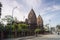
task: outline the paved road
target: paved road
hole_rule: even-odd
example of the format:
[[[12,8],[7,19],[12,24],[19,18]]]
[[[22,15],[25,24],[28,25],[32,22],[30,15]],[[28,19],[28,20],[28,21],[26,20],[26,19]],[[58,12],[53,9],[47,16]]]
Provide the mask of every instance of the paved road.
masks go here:
[[[37,37],[33,36],[20,38],[10,39],[4,39],[7,40],[60,40],[60,35],[40,35]]]
[[[28,40],[60,40],[60,35],[43,35],[44,36],[40,37],[41,36],[33,38],[29,39],[25,39]]]
[[[26,39],[29,40],[60,40],[60,38],[40,38],[38,39]]]

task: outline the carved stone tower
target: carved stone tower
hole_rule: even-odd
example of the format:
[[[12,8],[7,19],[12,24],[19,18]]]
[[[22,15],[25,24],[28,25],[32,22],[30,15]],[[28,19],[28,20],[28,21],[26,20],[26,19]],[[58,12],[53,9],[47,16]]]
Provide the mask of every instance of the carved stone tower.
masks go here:
[[[41,16],[39,15],[37,19],[37,24],[38,28],[42,29],[40,30],[43,31],[44,29],[43,24],[43,20]]]
[[[32,8],[28,16],[28,24],[30,25],[30,29],[34,30],[37,26],[37,20],[36,15],[33,9]]]

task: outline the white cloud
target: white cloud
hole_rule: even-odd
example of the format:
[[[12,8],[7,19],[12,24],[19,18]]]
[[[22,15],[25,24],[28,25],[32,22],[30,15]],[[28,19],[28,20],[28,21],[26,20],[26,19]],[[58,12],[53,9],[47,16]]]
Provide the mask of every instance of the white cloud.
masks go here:
[[[44,21],[44,24],[49,23],[49,20],[51,20],[58,16],[56,16],[57,15],[57,13],[54,13],[56,11],[60,10],[60,6],[59,5],[55,5],[45,8],[40,11],[40,13],[42,16]],[[51,12],[49,13],[49,12]],[[52,13],[52,12],[54,12]],[[54,26],[52,25],[52,26]],[[51,13],[51,14],[50,14]]]
[[[54,5],[53,7],[53,11],[58,10],[60,10],[60,6],[58,5],[59,6]]]
[[[24,0],[24,1],[28,6],[32,8],[38,6],[38,4],[41,4],[41,0]]]
[[[46,10],[47,11],[45,7],[44,9],[41,9],[40,12],[41,16],[42,15],[46,14]]]
[[[18,0],[0,0],[1,1],[3,5],[2,10],[2,18],[6,15],[12,15],[12,12],[13,8],[17,6],[18,8],[15,9],[13,14],[15,14],[12,16],[17,17],[18,20],[24,20],[24,15],[26,19],[28,15],[28,10],[29,12],[31,8],[34,8],[34,11],[38,13],[39,14],[40,12],[40,14],[43,18],[45,23],[49,21],[48,20],[53,18],[56,14],[49,15],[45,15],[48,13],[49,14],[48,12],[57,11],[55,10],[60,10],[60,6],[58,5],[47,6],[46,4],[46,6],[42,4],[42,0],[23,0],[23,2],[22,3],[18,3]],[[22,0],[20,0],[20,1],[21,1]],[[24,3],[25,3],[25,4],[24,5]],[[25,7],[25,5],[26,5],[26,6]],[[43,6],[42,7],[42,5],[43,5]],[[45,17],[44,18],[44,16],[45,16]]]
[[[51,24],[52,26],[55,26],[55,25],[52,25],[52,24],[49,20],[51,20],[51,21],[55,18],[56,14],[51,14],[53,15],[48,15],[44,17],[43,16],[44,24],[49,24],[47,23]]]
[[[3,0],[5,1],[0,0],[1,1],[3,5],[2,10],[2,18],[6,15],[12,15],[12,12],[13,8],[17,6],[18,7],[14,10],[13,15],[15,18],[16,16],[18,20],[23,20],[23,16],[27,13],[24,11],[23,12],[23,8],[24,8],[22,4],[17,4],[19,3],[15,0]]]
[[[48,21],[52,19],[53,19],[56,14],[50,14],[52,15],[47,15],[44,20]]]
[[[47,7],[47,10],[52,11],[60,10],[60,6],[58,5],[54,5],[50,7]]]
[[[46,7],[39,10],[41,11],[39,11],[41,15],[45,15],[47,12],[51,12],[60,10],[60,5],[52,5],[54,6]]]

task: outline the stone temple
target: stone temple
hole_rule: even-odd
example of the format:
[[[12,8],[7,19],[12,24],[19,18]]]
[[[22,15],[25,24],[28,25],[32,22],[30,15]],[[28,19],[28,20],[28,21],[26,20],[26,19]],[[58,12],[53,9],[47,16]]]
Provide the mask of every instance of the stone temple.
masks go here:
[[[37,24],[38,28],[43,29],[43,20],[41,16],[39,15],[37,19]]]
[[[32,31],[33,30],[37,27],[37,20],[36,15],[33,9],[32,8],[28,16],[28,24],[31,26],[29,27]]]
[[[25,20],[26,24],[30,25],[29,26],[29,28],[32,32],[33,31],[37,28],[40,28],[42,32],[44,28],[43,25],[43,20],[41,16],[39,15],[37,18],[36,15],[33,9],[32,8],[28,15],[28,19]]]

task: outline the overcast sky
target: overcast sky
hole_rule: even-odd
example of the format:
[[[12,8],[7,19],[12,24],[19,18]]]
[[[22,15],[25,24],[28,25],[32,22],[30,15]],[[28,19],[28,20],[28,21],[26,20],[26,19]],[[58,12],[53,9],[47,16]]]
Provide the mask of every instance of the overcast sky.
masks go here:
[[[33,8],[36,14],[36,16],[41,15],[42,18],[44,22],[44,24],[48,24],[48,23],[52,26],[57,26],[55,25],[60,24],[60,0],[0,0],[0,1],[2,4],[3,5],[2,10],[2,18],[6,15],[12,15],[12,13],[13,8],[17,6],[18,7],[14,10],[13,14],[15,14],[13,16],[17,18],[18,20],[23,21],[26,17],[27,18],[29,13],[32,8]],[[51,20],[50,22],[48,21]],[[25,15],[25,18],[24,17]]]

